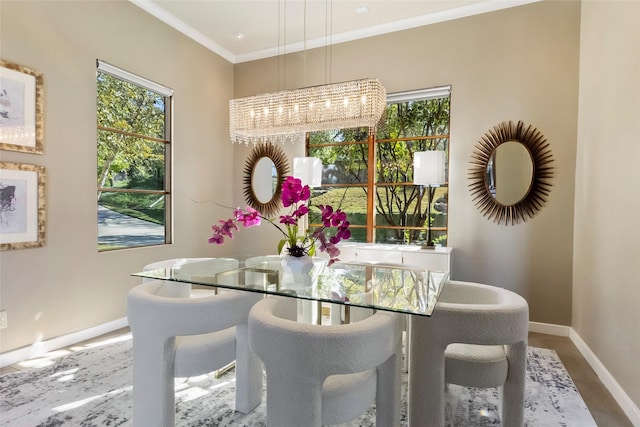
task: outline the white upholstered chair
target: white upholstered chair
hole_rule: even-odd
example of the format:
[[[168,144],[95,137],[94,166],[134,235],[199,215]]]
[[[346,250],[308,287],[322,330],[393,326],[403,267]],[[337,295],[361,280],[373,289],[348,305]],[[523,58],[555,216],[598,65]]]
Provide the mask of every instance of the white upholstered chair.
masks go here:
[[[411,425],[434,427],[444,425],[445,412],[445,383],[481,388],[500,387],[501,421],[503,426],[510,427],[523,426],[528,324],[528,304],[521,296],[506,289],[469,282],[449,281],[444,287],[431,318],[412,318],[412,340],[409,373],[409,414]]]
[[[236,360],[236,410],[247,413],[254,409],[262,400],[262,371],[259,359],[248,349],[247,324],[249,310],[263,296],[255,293],[222,290],[218,293],[193,298],[188,294],[184,297],[175,297],[175,290],[170,287],[174,282],[151,280],[138,285],[129,292],[127,300],[127,315],[133,338],[133,424],[137,427],[154,426],[161,427],[173,426],[175,418],[175,397],[174,378],[188,377],[213,372]],[[229,260],[223,259],[218,266],[220,270],[229,267]],[[210,269],[207,274],[215,273]]]
[[[181,298],[204,296],[215,293],[213,289],[192,289],[191,284],[184,282],[165,281],[161,292],[163,296],[170,297],[183,297]],[[213,260],[214,258],[206,258],[178,258],[162,260],[145,265],[142,271],[148,271],[169,268],[180,268],[188,264],[198,263]],[[217,271],[221,271],[226,268],[230,269],[238,266],[238,260],[231,258],[215,258],[215,269]],[[211,266],[208,264],[197,264],[189,266],[190,272],[196,273],[201,269],[203,275],[210,274]],[[143,278],[143,283],[154,280],[155,279]]]
[[[317,427],[321,425],[345,423],[364,413],[375,403],[376,407],[376,426],[381,427],[398,426],[400,421],[400,382],[402,318],[394,313],[380,311],[365,320],[345,325],[320,326],[297,322],[284,318],[287,307],[282,298],[266,298],[252,307],[249,318],[249,340],[251,349],[264,363],[267,381],[267,426],[272,427]]]

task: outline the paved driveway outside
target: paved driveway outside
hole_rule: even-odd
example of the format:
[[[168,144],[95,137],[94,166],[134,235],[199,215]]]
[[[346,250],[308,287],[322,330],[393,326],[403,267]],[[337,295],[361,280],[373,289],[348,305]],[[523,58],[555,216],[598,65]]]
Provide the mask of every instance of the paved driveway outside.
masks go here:
[[[154,223],[124,215],[99,205],[98,210],[98,243],[109,245],[130,247],[160,244],[164,243],[164,227]]]

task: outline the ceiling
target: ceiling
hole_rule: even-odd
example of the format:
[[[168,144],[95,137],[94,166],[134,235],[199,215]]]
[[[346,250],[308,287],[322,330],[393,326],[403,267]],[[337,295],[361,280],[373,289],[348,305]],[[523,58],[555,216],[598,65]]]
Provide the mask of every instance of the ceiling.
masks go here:
[[[219,0],[129,0],[134,4],[233,63],[239,63],[371,36],[521,5],[540,0]]]

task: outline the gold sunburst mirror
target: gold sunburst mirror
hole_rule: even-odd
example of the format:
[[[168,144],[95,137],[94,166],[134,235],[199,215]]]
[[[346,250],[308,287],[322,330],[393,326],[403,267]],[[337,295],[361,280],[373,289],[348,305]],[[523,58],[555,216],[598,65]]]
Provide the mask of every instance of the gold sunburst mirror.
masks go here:
[[[552,185],[550,181],[553,176],[553,157],[548,143],[542,134],[535,128],[520,121],[516,124],[510,121],[501,123],[488,131],[478,142],[471,156],[469,175],[469,189],[474,203],[484,216],[499,224],[514,225],[531,218],[544,206]]]
[[[263,215],[268,217],[277,213],[281,205],[281,186],[286,176],[289,172],[288,160],[286,155],[280,147],[279,147],[270,142],[262,144],[257,144],[252,150],[245,164],[243,182],[245,199],[248,205],[259,211]]]

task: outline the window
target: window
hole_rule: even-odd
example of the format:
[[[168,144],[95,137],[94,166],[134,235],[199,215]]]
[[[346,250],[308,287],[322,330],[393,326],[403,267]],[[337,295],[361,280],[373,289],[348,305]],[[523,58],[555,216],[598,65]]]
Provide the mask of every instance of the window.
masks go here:
[[[314,189],[311,201],[312,206],[325,204],[340,205],[347,214],[351,225],[352,241],[365,242],[409,244],[447,244],[448,182],[439,187],[424,187],[413,185],[413,152],[443,149],[446,153],[447,162],[444,176],[448,177],[450,87],[436,88],[389,95],[386,113],[375,134],[366,128],[316,132],[307,135],[307,155],[322,159],[323,173],[322,187]]]
[[[171,176],[171,102],[172,90],[98,60],[97,67],[97,190],[98,212],[98,251],[171,243]]]

